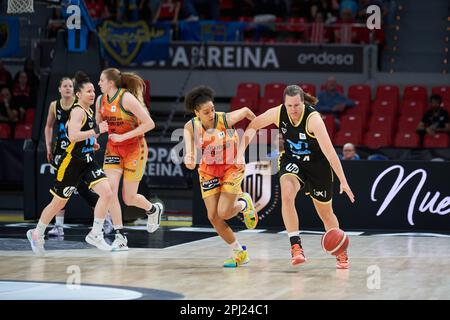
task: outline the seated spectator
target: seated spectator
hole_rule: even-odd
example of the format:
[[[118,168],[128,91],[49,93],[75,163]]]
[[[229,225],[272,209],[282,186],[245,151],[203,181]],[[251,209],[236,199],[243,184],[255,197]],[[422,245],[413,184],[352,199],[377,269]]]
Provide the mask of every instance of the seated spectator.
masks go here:
[[[310,38],[310,42],[318,44],[331,42],[330,41],[331,37],[330,30],[327,26],[325,26],[324,20],[324,16],[322,12],[317,12],[314,22],[311,25]]]
[[[219,0],[183,0],[183,10],[187,18],[186,21],[198,21],[200,17],[199,10],[199,6],[207,6],[208,10],[208,15],[203,19],[210,20],[219,20],[220,16],[220,5]]]
[[[18,118],[18,114],[16,110],[11,109],[11,99],[12,99],[10,90],[6,87],[4,87],[0,92],[0,122],[9,122],[7,123],[17,122]]]
[[[13,88],[12,97],[11,108],[18,113],[19,121],[24,121],[25,111],[30,108],[34,108],[36,105],[36,96],[35,92],[31,87],[28,82],[28,77],[26,71],[22,71],[17,74],[14,84]]]
[[[337,21],[334,31],[335,42],[338,43],[345,44],[358,43],[358,32],[357,28],[352,25],[355,23],[353,11],[350,7],[344,7],[340,12],[340,20]]]
[[[6,87],[11,88],[12,82],[12,78],[11,74],[4,66],[3,61],[0,60],[0,89]]]
[[[157,7],[155,5],[155,14],[153,15],[152,22],[155,23],[158,21],[171,21],[172,24],[176,24],[178,21],[179,13],[181,6],[181,1],[179,0],[161,0],[163,1],[158,1],[159,3]]]
[[[442,99],[440,95],[432,95],[430,98],[430,108],[424,113],[423,117],[416,130],[419,135],[421,140],[421,144],[423,143],[423,139],[426,134],[434,135],[440,132],[450,133],[450,120],[448,112],[442,107]]]
[[[343,147],[343,153],[341,157],[339,157],[343,160],[360,160],[360,157],[356,152],[355,146],[351,143],[346,143]]]
[[[333,113],[338,116],[343,112],[344,112],[347,107],[352,107],[356,104],[353,101],[347,98],[336,90],[336,78],[332,76],[328,78],[326,85],[326,90],[319,93],[318,97],[319,101],[317,105],[315,106],[317,110],[322,113]]]
[[[27,77],[27,82],[33,92],[37,92],[39,85],[39,78],[35,71],[34,64],[34,60],[28,57],[25,61],[24,66],[24,70],[22,70],[26,73]]]
[[[322,12],[324,15],[324,19],[326,24],[332,23],[335,22],[339,13],[339,1],[335,0],[311,0],[310,3],[310,21],[314,21],[318,12]]]

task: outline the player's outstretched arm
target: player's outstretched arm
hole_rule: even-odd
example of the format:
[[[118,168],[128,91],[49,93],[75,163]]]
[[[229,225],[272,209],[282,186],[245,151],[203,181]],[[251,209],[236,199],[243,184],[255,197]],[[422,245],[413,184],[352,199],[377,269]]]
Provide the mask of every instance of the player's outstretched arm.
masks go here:
[[[237,123],[241,121],[246,118],[250,120],[251,121],[256,117],[254,113],[247,107],[243,107],[243,108],[236,110],[232,112],[226,113],[226,120],[229,126],[230,127],[234,126]]]

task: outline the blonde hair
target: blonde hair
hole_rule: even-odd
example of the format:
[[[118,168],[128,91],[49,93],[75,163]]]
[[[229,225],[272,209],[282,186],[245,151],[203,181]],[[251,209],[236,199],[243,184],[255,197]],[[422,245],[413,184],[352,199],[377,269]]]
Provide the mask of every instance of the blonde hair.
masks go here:
[[[106,78],[114,82],[115,86],[119,88],[119,87],[127,89],[131,94],[137,98],[143,107],[145,107],[145,101],[144,103],[143,93],[145,85],[144,81],[141,77],[134,73],[130,72],[124,72],[122,73],[119,69],[115,68],[110,68],[103,70],[102,74],[105,74]]]

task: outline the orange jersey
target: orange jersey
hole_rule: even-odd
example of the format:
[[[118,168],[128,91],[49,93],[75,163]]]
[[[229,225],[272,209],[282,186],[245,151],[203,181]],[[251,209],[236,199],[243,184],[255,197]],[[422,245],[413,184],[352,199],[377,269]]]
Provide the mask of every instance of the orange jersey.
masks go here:
[[[229,127],[226,121],[226,114],[223,112],[216,112],[214,127],[208,130],[205,130],[198,117],[193,118],[192,122],[194,130],[194,142],[198,151],[201,151],[202,157],[198,172],[217,177],[222,177],[227,169],[234,166],[238,145],[239,138],[236,131],[232,128]]]
[[[123,134],[130,131],[134,129],[139,125],[137,117],[129,111],[125,110],[122,104],[122,99],[124,94],[126,90],[122,88],[119,88],[116,94],[110,99],[108,99],[108,95],[104,94],[101,99],[100,113],[102,117],[102,119],[107,121],[109,127],[108,134]],[[136,137],[129,139],[122,142],[112,142],[111,140],[107,141],[113,145],[126,145],[132,143],[136,143],[140,137]]]

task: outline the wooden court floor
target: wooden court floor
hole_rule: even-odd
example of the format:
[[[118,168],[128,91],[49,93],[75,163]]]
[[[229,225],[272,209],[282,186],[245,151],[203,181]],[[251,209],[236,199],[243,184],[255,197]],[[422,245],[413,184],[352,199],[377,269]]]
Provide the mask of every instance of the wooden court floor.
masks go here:
[[[350,235],[350,250],[351,268],[347,270],[336,270],[334,257],[326,254],[320,247],[320,234],[308,233],[301,236],[308,262],[299,266],[290,266],[289,242],[286,234],[275,232],[237,232],[238,239],[248,247],[251,261],[248,265],[234,269],[222,268],[222,262],[230,253],[229,249],[210,229],[180,228],[162,228],[150,236],[143,231],[129,230],[130,250],[126,252],[102,252],[82,242],[85,229],[75,229],[64,239],[48,240],[45,245],[48,249],[45,257],[34,256],[23,233],[28,228],[17,228],[12,232],[4,232],[5,228],[0,228],[0,299],[88,299],[210,299],[214,300],[241,299],[245,300],[308,299],[450,299],[450,236],[390,235]],[[149,242],[139,242],[133,247],[132,238],[145,237]],[[82,289],[83,295],[78,291],[74,288]],[[60,287],[55,291],[48,288]],[[166,242],[171,245],[157,245]]]

